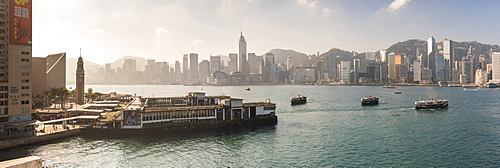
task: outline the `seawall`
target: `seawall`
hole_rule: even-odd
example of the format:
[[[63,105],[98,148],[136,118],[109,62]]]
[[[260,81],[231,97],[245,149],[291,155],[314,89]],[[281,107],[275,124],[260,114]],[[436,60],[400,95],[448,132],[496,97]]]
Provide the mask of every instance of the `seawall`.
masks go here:
[[[63,137],[72,136],[81,133],[81,130],[77,129],[73,130],[72,130],[61,132],[50,134],[38,136],[23,138],[0,141],[0,149],[3,149],[15,147],[19,146],[24,145],[32,144],[42,142],[59,138]]]

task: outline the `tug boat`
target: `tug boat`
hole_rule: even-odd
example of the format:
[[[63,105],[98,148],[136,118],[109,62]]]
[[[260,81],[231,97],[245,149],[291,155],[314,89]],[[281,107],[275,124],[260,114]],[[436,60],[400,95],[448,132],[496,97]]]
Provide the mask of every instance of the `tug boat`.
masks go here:
[[[403,92],[399,91],[394,91],[394,94],[401,94]]]
[[[361,99],[361,104],[364,105],[378,105],[379,101],[379,98],[378,97],[374,97],[370,96],[371,97],[365,97]]]
[[[448,100],[436,99],[432,99],[430,100],[420,100],[415,102],[415,108],[418,109],[440,109],[448,107]]]
[[[304,104],[307,102],[307,97],[305,96],[297,95],[299,96],[292,97],[291,100],[291,105],[295,105]]]

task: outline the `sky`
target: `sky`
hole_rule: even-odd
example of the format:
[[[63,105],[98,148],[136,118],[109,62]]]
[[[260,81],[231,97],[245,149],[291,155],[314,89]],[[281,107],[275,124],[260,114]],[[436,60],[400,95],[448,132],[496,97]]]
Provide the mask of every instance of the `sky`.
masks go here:
[[[209,59],[210,55],[227,55],[231,53],[238,53],[238,40],[241,32],[246,39],[248,52],[262,55],[274,48],[289,49],[308,54],[323,53],[333,48],[359,52],[373,52],[384,49],[397,42],[412,39],[427,39],[431,35],[438,41],[449,39],[456,41],[476,41],[488,44],[500,44],[500,0],[479,0],[475,1],[465,0],[145,0],[38,0],[33,2],[32,16],[33,20],[33,38],[32,51],[34,57],[44,57],[50,54],[66,52],[68,58],[78,58],[82,49],[82,57],[86,60],[101,64],[110,63],[124,56],[138,56],[159,61],[166,61],[172,64],[178,59],[181,63],[183,54],[198,53],[200,62]]]

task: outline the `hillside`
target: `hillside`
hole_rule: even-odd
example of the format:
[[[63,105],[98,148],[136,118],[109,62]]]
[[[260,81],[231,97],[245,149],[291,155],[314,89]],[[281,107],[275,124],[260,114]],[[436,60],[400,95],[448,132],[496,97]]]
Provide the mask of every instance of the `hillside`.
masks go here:
[[[269,53],[273,53],[275,56],[275,63],[279,63],[286,62],[286,61],[289,55],[292,58],[293,64],[298,66],[301,62],[306,62],[308,59],[309,58],[307,54],[302,53],[292,50],[277,49],[273,49],[268,52]]]

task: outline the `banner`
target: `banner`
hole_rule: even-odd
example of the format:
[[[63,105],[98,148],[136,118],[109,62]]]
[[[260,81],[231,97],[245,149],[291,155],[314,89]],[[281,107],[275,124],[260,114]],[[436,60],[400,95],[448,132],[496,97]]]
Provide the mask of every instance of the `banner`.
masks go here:
[[[32,0],[10,0],[10,38],[10,42],[15,43],[32,44]]]

